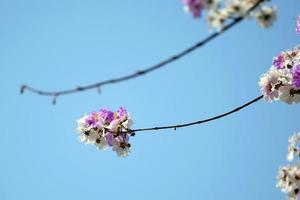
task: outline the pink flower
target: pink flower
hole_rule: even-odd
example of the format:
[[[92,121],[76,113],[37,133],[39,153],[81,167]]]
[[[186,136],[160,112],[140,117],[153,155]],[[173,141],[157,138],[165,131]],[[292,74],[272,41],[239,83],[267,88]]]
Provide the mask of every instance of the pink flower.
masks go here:
[[[185,7],[187,11],[192,13],[194,18],[199,18],[201,15],[203,8],[204,8],[202,0],[182,0],[183,4],[185,4]]]
[[[91,112],[93,113],[89,114],[85,121],[85,123],[86,123],[88,127],[93,128],[95,128],[100,125],[101,120],[100,115],[98,112]]]

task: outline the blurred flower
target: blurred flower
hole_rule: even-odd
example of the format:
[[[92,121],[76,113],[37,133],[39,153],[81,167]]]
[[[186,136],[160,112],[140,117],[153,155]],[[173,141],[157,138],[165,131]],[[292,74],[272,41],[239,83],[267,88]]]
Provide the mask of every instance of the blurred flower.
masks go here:
[[[280,188],[282,192],[287,194],[287,199],[290,200],[296,200],[299,198],[300,180],[300,168],[299,163],[295,166],[286,166],[279,169],[278,175],[277,177],[278,181],[276,185],[276,187]]]
[[[230,14],[227,9],[221,9],[223,10],[218,10],[218,12],[212,11],[209,12],[208,22],[209,26],[217,30],[217,31],[221,31],[221,30],[225,24],[226,21]]]
[[[99,113],[99,114],[106,124],[109,124],[114,118],[114,113],[111,111],[105,108],[102,108]]]
[[[79,133],[79,137],[80,141],[87,144],[91,144],[95,145],[98,149],[103,150],[112,147],[112,150],[116,152],[120,156],[124,157],[129,154],[131,145],[129,143],[129,138],[133,135],[130,129],[132,124],[132,120],[129,114],[125,108],[122,107],[121,106],[117,112],[113,112],[105,108],[100,110],[99,112],[93,112],[88,115],[86,115],[81,118],[77,120],[77,132]]]
[[[260,6],[255,5],[260,1],[258,0],[201,0],[182,0],[184,6],[184,10],[192,14],[194,18],[200,18],[203,12],[207,13],[207,19],[209,30],[212,28],[218,30],[216,31],[221,31],[223,27],[228,21],[233,20],[238,17],[245,17],[247,16],[256,18],[261,27],[266,28],[272,25],[276,18],[276,11],[275,7],[263,6],[261,5],[265,2],[260,2]],[[256,6],[255,10],[252,6]],[[249,11],[251,8],[251,12]]]
[[[289,141],[288,151],[287,160],[291,162],[292,161],[294,160],[294,155],[299,154],[299,150],[296,146],[296,145],[300,140],[300,133],[296,134],[295,134],[290,137],[288,141]]]
[[[100,117],[100,116],[99,112],[92,112],[92,113],[88,115],[88,116],[85,120],[87,127],[95,128],[95,127],[99,126],[102,121],[103,123],[103,121]]]
[[[300,17],[299,15],[296,23],[296,32],[300,37]]]
[[[232,12],[232,15],[241,16],[245,16],[249,8],[249,6],[248,6],[250,3],[244,0],[228,0],[228,7],[231,14]],[[252,2],[250,8],[253,5]]]
[[[184,8],[186,11],[192,13],[194,18],[198,18],[202,16],[201,15],[203,8],[203,4],[202,0],[182,0],[183,4],[185,5]]]
[[[288,200],[295,200],[299,199],[300,191],[300,164],[299,160],[298,160],[296,164],[293,166],[289,165],[282,167],[279,168],[276,187],[280,188],[283,193],[286,193],[287,197]],[[287,160],[290,162],[294,161],[294,156],[297,155],[299,159],[299,150],[299,149],[296,145],[300,140],[300,133],[292,135],[289,139],[289,144],[288,149]]]
[[[267,28],[271,26],[276,19],[277,17],[276,9],[273,5],[273,7],[263,6],[265,7],[261,7],[256,13],[255,16],[257,21],[262,28]]]
[[[205,9],[209,10],[216,9],[218,8],[220,4],[220,0],[203,0],[203,4]]]

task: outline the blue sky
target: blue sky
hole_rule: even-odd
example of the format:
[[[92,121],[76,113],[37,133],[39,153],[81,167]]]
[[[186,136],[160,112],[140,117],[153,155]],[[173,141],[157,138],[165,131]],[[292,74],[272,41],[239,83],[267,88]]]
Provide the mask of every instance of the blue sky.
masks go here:
[[[285,199],[284,195],[275,187],[278,167],[286,164],[287,139],[293,132],[300,131],[299,118],[300,105],[290,106],[280,102],[268,103],[261,101],[238,113],[215,122],[183,129],[141,133],[132,139],[132,154],[126,159],[119,158],[111,151],[99,151],[93,146],[87,146],[79,143],[75,132],[76,120],[84,113],[106,107],[116,110],[120,106],[126,106],[135,121],[134,128],[192,121],[224,112],[260,95],[257,83],[260,75],[268,70],[273,57],[281,51],[296,46],[300,38],[294,33],[295,19],[300,10],[299,0],[271,1],[278,6],[278,19],[273,27],[266,30],[260,29],[254,20],[247,20],[199,50],[165,68],[138,79],[120,84],[104,87],[100,95],[93,91],[60,97],[56,106],[51,106],[51,99],[28,93],[19,95],[19,86],[24,83],[46,90],[65,89],[123,75],[144,68],[185,48],[208,35],[205,20],[194,20],[182,11],[182,5],[179,0],[150,1],[142,0],[115,1],[27,0],[0,0],[0,45],[0,70],[1,112],[0,120],[2,125],[0,145],[0,200],[107,199],[129,199],[133,200],[164,199],[180,200],[217,199]]]

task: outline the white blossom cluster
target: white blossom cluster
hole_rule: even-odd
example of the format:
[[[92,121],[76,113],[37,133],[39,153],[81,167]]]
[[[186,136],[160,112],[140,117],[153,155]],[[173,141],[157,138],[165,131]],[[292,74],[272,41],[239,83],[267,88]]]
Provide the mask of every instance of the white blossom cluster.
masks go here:
[[[266,101],[271,102],[274,100],[280,100],[286,103],[291,104],[300,102],[300,46],[298,46],[293,49],[282,52],[277,56],[273,59],[273,63],[268,72],[264,74],[260,77],[259,86],[260,84],[261,91]]]
[[[78,131],[80,141],[86,144],[91,144],[95,145],[99,149],[104,150],[110,147],[116,152],[118,156],[125,157],[130,153],[130,146],[129,140],[130,136],[134,136],[134,132],[131,132],[130,128],[132,124],[132,120],[129,114],[125,109],[121,107],[117,112],[113,112],[107,109],[102,109],[97,112],[93,112],[88,115],[85,115],[81,118],[77,120],[77,133]]]
[[[288,200],[298,200],[300,196],[300,162],[298,159],[297,164],[293,165],[287,164],[289,165],[280,168],[277,177],[278,181],[276,185],[276,187],[280,188],[282,192],[286,193],[287,197]],[[297,156],[299,159],[299,149],[296,145],[300,140],[300,133],[296,134],[295,134],[289,138],[289,143],[288,150],[287,159],[290,163],[294,161],[294,156]]]
[[[203,11],[207,11],[207,19],[209,30],[213,28],[219,31],[221,30],[228,20],[233,19],[237,17],[245,17],[248,13],[248,11],[260,0],[182,0],[184,4],[184,10],[193,14],[194,17],[197,18],[201,17]],[[276,7],[267,5],[261,3],[257,8],[250,12],[249,17],[255,18],[258,23],[262,28],[266,28],[270,27],[277,18],[277,14]]]

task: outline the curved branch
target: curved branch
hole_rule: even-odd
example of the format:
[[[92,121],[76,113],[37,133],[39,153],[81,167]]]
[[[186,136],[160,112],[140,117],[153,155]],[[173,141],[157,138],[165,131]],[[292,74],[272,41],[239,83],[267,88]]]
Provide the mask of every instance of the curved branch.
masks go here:
[[[126,133],[132,133],[144,131],[159,130],[168,129],[172,129],[177,130],[175,129],[186,127],[195,125],[205,123],[219,119],[227,116],[237,112],[247,107],[263,98],[263,95],[262,95],[248,102],[243,105],[236,108],[232,110],[222,114],[209,118],[202,120],[197,121],[183,124],[174,125],[162,126],[146,128],[133,129],[127,132],[123,132]]]
[[[84,86],[80,86],[72,89],[63,90],[59,91],[52,91],[54,92],[39,90],[27,85],[21,85],[21,93],[27,90],[36,94],[44,96],[53,96],[53,104],[55,104],[57,97],[63,95],[89,90],[94,88],[100,90],[100,86],[101,87],[105,85],[114,84],[130,80],[147,74],[151,72],[161,68],[169,64],[178,60],[194,51],[199,48],[203,46],[207,43],[216,38],[228,30],[236,25],[249,15],[253,10],[257,8],[260,4],[267,0],[258,0],[247,12],[245,16],[236,18],[231,22],[227,25],[222,28],[219,32],[214,33],[202,40],[182,51],[154,65],[147,68],[128,75],[117,78],[107,80],[92,84]]]

